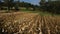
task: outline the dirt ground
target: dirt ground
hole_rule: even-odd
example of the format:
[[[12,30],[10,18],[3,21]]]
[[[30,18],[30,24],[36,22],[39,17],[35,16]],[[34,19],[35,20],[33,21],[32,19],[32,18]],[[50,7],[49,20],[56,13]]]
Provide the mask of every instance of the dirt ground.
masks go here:
[[[42,16],[37,13],[33,13],[19,12],[14,12],[10,13],[0,13],[0,34],[60,34],[60,17],[58,16]]]

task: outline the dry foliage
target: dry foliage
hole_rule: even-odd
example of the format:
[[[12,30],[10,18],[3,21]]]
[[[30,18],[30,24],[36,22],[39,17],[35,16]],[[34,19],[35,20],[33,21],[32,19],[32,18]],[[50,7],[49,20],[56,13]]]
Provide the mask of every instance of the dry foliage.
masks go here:
[[[60,17],[58,16],[41,16],[37,14],[32,13],[28,13],[18,12],[14,13],[16,12],[12,13],[0,13],[0,34],[3,34],[1,33],[6,34],[60,34]]]

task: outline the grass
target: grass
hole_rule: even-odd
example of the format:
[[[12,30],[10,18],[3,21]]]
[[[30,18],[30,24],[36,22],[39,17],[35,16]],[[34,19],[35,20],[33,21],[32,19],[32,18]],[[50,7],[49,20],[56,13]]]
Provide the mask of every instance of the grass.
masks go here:
[[[60,16],[60,15],[57,14],[52,14],[46,11],[43,12],[43,11],[39,11],[40,10],[32,11],[32,10],[21,9],[20,12],[27,12],[27,13],[38,13],[39,15],[42,15],[42,16]],[[5,11],[3,9],[4,13],[8,13],[8,11],[5,10]],[[13,12],[12,10],[11,12]],[[10,11],[9,11],[10,12]]]
[[[38,11],[40,10],[36,11],[38,10],[35,11],[23,9],[20,11],[24,12],[33,13],[38,13],[39,15],[46,16],[60,16],[60,14],[53,14],[46,11],[42,12],[44,11]]]
[[[52,14],[47,12],[37,11],[25,10],[20,10],[23,12],[34,13],[38,13],[40,15],[44,15],[42,16],[46,15],[45,16],[49,15],[52,16],[53,15],[54,16],[56,14]]]

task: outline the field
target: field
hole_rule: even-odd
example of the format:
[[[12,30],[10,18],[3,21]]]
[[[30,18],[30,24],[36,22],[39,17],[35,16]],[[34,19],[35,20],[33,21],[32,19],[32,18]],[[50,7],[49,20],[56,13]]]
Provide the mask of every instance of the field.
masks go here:
[[[36,13],[30,12],[27,11],[27,12],[22,11],[24,12],[20,11],[20,12],[16,12],[4,13],[5,12],[0,13],[0,34],[60,34],[60,16],[54,16],[56,15],[52,16],[53,15],[49,14],[48,15],[44,13],[43,15],[41,11],[40,14],[38,11],[37,13],[35,12]]]

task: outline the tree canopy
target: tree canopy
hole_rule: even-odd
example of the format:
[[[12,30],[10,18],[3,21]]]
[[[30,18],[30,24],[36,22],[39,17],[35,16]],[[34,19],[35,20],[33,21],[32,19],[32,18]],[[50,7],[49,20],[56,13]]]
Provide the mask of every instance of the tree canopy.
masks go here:
[[[40,8],[44,11],[48,11],[48,12],[60,14],[60,9],[59,11],[60,7],[60,1],[51,1],[49,2],[43,2],[41,3],[40,1]]]

